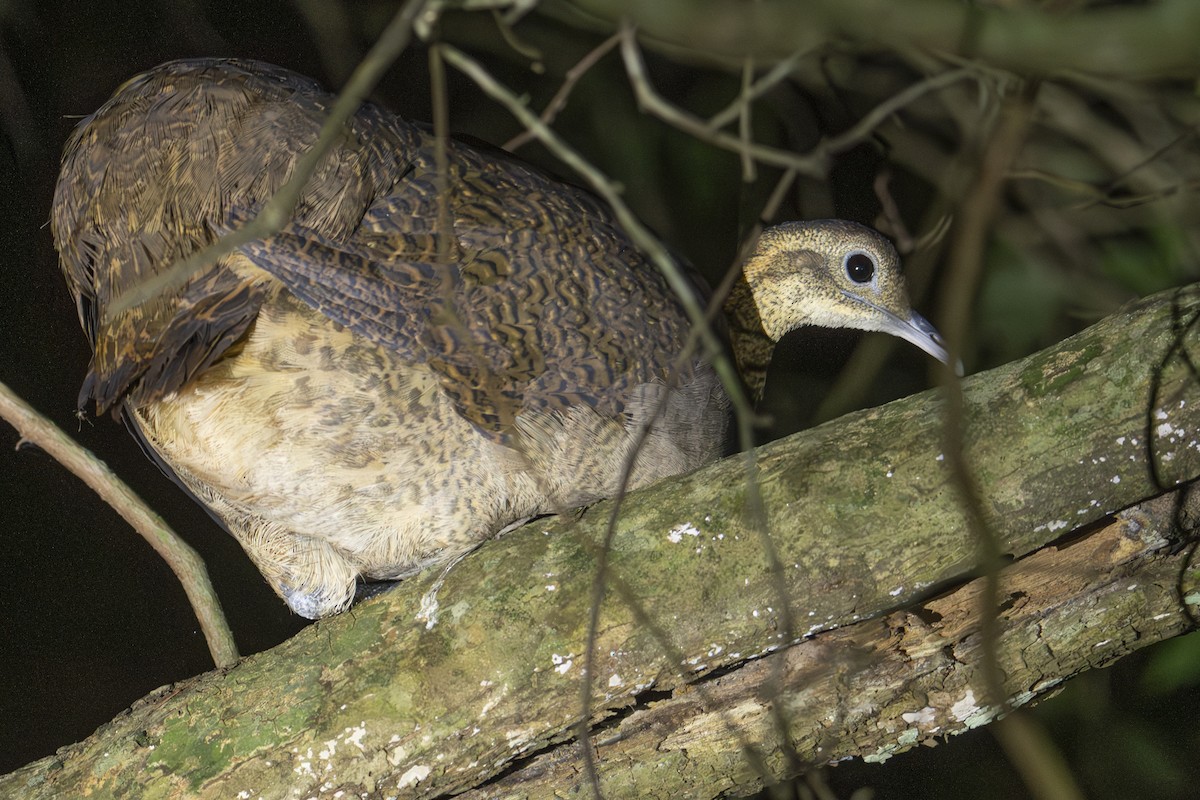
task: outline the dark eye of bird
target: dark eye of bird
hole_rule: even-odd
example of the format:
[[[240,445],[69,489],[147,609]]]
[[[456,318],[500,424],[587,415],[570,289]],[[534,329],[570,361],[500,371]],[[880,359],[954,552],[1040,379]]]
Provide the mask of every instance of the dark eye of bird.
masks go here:
[[[845,267],[848,277],[854,282],[860,284],[868,283],[872,280],[875,270],[875,263],[868,255],[859,252],[851,255],[845,260]]]

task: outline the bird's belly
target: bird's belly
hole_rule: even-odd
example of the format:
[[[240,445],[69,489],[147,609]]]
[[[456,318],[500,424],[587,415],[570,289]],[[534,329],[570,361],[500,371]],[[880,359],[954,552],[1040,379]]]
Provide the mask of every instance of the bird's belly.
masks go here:
[[[457,413],[432,372],[335,325],[304,306],[285,302],[263,311],[240,352],[219,362],[176,393],[134,411],[146,439],[185,485],[227,525],[270,582],[300,614],[322,616],[348,605],[356,578],[399,578],[435,561],[451,558],[515,521],[543,513],[560,511],[615,493],[639,424],[666,390],[662,385],[631,387],[628,420],[605,418],[586,407],[551,417],[517,416],[516,430],[505,445],[482,433]],[[691,469],[719,454],[724,415],[723,394],[707,374],[690,392],[673,393],[666,420],[685,414],[670,430],[686,432],[696,441],[680,446],[676,432],[652,437],[628,488]]]
[[[504,525],[537,512],[541,502],[532,480],[508,467],[511,457],[457,415],[427,370],[399,362],[393,355],[343,330],[307,329],[302,338],[255,335],[241,354],[212,369],[174,395],[140,410],[137,415],[145,436],[186,485],[213,508],[246,545],[244,530],[260,520],[299,536],[325,540],[370,576],[404,572],[446,550],[450,556]]]

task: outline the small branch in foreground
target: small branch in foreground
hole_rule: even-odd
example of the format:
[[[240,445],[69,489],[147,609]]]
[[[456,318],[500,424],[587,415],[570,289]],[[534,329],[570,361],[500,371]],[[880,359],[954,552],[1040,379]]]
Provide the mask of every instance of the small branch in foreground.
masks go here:
[[[27,441],[41,448],[90,487],[134,528],[167,563],[181,583],[203,631],[215,665],[219,668],[227,668],[237,663],[239,656],[233,637],[209,578],[205,565],[195,550],[175,534],[160,516],[154,512],[98,458],[75,442],[49,420],[0,383],[0,416],[17,430],[23,442]]]
[[[744,140],[738,136],[719,130],[712,130],[705,121],[669,103],[657,93],[649,81],[646,66],[637,44],[635,27],[625,22],[620,29],[621,51],[630,83],[635,91],[639,108],[693,136],[700,140],[745,156],[761,163],[793,170],[808,177],[821,178],[826,174],[827,166],[824,159],[810,155],[806,156]]]
[[[578,82],[593,66],[620,42],[620,34],[614,34],[588,53],[567,72],[563,83],[542,112],[539,118],[543,124],[549,126],[566,105],[568,98]],[[527,128],[503,144],[503,150],[514,151],[536,138],[531,129]]]

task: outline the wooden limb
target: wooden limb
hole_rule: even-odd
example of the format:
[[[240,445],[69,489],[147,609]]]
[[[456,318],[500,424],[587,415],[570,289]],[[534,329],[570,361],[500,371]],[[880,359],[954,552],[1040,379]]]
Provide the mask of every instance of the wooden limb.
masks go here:
[[[900,751],[989,723],[1000,709],[983,704],[979,690],[983,654],[979,602],[985,580],[979,578],[927,602],[866,622],[829,632],[705,682],[703,692],[690,685],[629,710],[619,722],[594,735],[605,797],[643,796],[663,787],[662,774],[672,775],[674,796],[712,797],[716,791],[745,794],[763,787],[764,776],[752,770],[742,750],[751,741],[777,779],[796,774],[797,769],[856,756],[879,762]],[[1007,701],[1017,707],[1056,693],[1066,679],[1085,670],[1102,667],[1143,646],[1197,628],[1200,593],[1181,603],[1179,597],[1200,591],[1200,568],[1194,557],[1200,534],[1195,525],[1200,493],[1194,485],[1134,507],[1067,544],[1043,548],[1002,572],[998,638]],[[575,780],[580,757],[575,742],[550,749],[497,781],[458,796],[463,800],[551,799]],[[785,742],[775,728],[771,706],[783,706],[789,725]],[[769,686],[777,668],[784,677],[781,686]]]
[[[600,748],[600,781],[669,755],[681,770],[660,769],[651,788],[663,795],[715,793],[750,780],[740,761],[747,756],[784,776],[836,753],[880,758],[953,726],[984,724],[994,715],[974,677],[980,654],[974,588],[944,594],[973,576],[976,543],[967,530],[941,446],[941,399],[931,392],[852,415],[759,449],[759,483],[782,573],[772,575],[747,518],[743,463],[734,458],[626,497],[609,562],[613,581],[597,627],[591,727]],[[436,574],[422,576],[236,666],[156,692],[85,741],[0,779],[0,796],[293,796],[348,794],[431,798],[488,786],[500,773],[554,758],[577,724],[592,575],[609,508],[601,503],[577,520],[543,519],[481,548],[450,572],[440,590],[441,617],[430,628],[414,619]],[[1192,505],[1183,502],[1168,529],[1155,506],[1124,513],[1106,538],[1095,538],[1117,513],[1200,476],[1200,388],[1189,351],[1199,346],[1200,286],[1142,300],[1054,348],[964,381],[964,436],[987,519],[1003,551],[1019,561],[1002,585],[998,647],[1006,694],[1023,703],[1079,671],[1191,626],[1200,591],[1190,545]],[[620,753],[615,734],[675,714],[713,714],[714,724],[746,746],[733,755],[706,744],[710,726],[673,727],[670,752]],[[758,728],[763,703],[754,690],[783,651],[780,688],[791,750]],[[876,661],[904,673],[908,688],[882,686],[870,677]],[[778,585],[800,627],[796,643],[784,637]],[[831,719],[805,715],[831,696],[840,714]],[[704,791],[688,789],[702,774],[713,781]]]
[[[968,6],[949,0],[909,0],[902,4],[881,0],[824,0],[820,2],[746,4],[737,0],[572,0],[568,3],[552,0],[541,4],[538,11],[606,31],[615,29],[624,18],[633,21],[650,41],[674,54],[737,69],[747,53],[767,64],[829,42],[845,39],[900,52],[914,50],[954,54],[1030,76],[1079,71],[1105,76],[1145,77],[1192,74],[1200,60],[1192,33],[1200,27],[1200,7],[1190,0],[1167,0],[1148,6],[1097,6],[1066,15],[1033,6],[1019,9]],[[1064,47],[1063,42],[1088,42],[1088,47]]]

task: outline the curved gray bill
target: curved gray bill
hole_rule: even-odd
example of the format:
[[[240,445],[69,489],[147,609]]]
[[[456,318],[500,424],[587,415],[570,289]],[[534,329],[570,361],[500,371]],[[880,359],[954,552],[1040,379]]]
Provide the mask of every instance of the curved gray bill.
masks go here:
[[[943,338],[934,326],[925,318],[914,311],[909,311],[909,320],[902,319],[892,312],[875,304],[861,296],[842,290],[842,294],[853,301],[867,305],[878,314],[867,324],[860,325],[865,329],[875,330],[902,338],[944,363],[949,364],[949,355]],[[954,366],[956,375],[962,377],[965,372],[960,359]]]
[[[926,318],[912,311],[910,319],[906,321],[888,312],[885,312],[888,324],[881,330],[910,342],[932,356],[945,363],[949,363],[949,354],[945,345],[945,341],[933,325]],[[963,374],[963,364],[959,361],[954,365],[956,373],[960,378]]]

